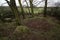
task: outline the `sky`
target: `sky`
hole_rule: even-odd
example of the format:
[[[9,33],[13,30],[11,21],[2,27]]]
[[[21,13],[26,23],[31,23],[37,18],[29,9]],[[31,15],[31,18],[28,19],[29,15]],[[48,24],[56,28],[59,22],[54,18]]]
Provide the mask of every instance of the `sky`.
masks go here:
[[[55,3],[60,2],[60,0],[48,0],[48,6],[54,6]],[[39,3],[39,1],[41,1],[41,0],[34,0],[35,2],[33,2],[34,5],[37,5],[37,7],[40,7],[40,6],[43,7],[44,6],[44,2],[41,2],[38,6],[36,2],[38,2]],[[0,0],[0,6],[2,5],[2,6],[8,6],[8,5],[5,0]],[[26,2],[24,2],[24,0],[22,0],[22,4],[23,6],[26,6]],[[16,4],[19,5],[18,0],[16,0]],[[29,5],[29,1],[27,0],[28,3]],[[4,5],[3,3],[5,3]],[[34,4],[34,3],[36,3],[36,4]],[[3,4],[3,5],[2,4]]]

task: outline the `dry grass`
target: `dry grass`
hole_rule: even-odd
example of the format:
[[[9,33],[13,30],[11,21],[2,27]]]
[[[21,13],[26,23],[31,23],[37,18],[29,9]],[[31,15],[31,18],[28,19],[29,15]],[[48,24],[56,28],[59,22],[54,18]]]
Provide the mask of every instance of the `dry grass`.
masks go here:
[[[9,40],[9,39],[12,40],[60,40],[60,25],[54,22],[53,21],[50,17],[46,18],[42,17],[37,18],[37,17],[34,18],[26,19],[23,21],[23,25],[25,26],[16,26],[15,23],[11,22],[13,23],[8,23],[0,24],[0,33],[1,37],[0,38],[2,40],[6,40],[4,39]]]

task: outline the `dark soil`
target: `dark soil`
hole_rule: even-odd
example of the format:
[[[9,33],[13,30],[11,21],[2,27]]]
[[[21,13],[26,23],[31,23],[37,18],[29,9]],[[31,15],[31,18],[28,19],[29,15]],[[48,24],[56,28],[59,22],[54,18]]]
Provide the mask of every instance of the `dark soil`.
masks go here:
[[[0,25],[0,36],[3,37],[3,39],[5,40],[4,37],[7,37],[8,38],[8,40],[59,40],[60,39],[60,36],[59,36],[60,35],[59,33],[60,33],[59,30],[60,27],[58,28],[58,26],[55,26],[56,25],[51,23],[51,22],[48,22],[48,19],[47,20],[45,18],[32,18],[32,19],[28,19],[23,21],[23,24],[24,26],[23,27],[22,26],[16,26],[16,24],[12,22],[12,23],[2,24],[2,25]],[[25,26],[27,29],[25,29]],[[22,27],[22,28],[21,27]]]
[[[51,30],[54,26],[54,25],[50,23],[45,19],[41,18],[43,19],[38,18],[34,19],[25,21],[25,25],[30,28],[31,28],[43,31],[47,31]]]

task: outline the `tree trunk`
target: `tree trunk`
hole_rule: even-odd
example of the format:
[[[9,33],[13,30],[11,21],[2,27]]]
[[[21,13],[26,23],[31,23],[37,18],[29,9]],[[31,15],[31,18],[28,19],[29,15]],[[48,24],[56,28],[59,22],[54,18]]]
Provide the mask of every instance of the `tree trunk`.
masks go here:
[[[25,1],[28,7],[28,3],[27,0],[25,0]],[[28,8],[30,16],[31,15],[29,7]]]
[[[32,17],[34,17],[33,5],[32,1],[33,3],[33,0],[29,0],[31,9]]]
[[[47,0],[45,0],[45,4],[44,11],[44,17],[48,16],[47,15]]]
[[[16,22],[18,25],[21,25],[21,22],[19,14],[18,15],[19,12],[16,6],[15,0],[10,0],[10,2],[7,0],[6,0],[8,4],[11,9],[11,11],[15,14]]]
[[[23,18],[24,19],[25,19],[24,10],[21,3],[21,0],[18,0],[20,5],[21,11]]]

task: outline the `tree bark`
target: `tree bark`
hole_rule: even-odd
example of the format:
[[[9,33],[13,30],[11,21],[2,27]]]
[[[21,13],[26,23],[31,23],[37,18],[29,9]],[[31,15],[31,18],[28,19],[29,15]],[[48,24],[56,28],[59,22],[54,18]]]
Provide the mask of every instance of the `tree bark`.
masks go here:
[[[33,5],[32,1],[33,3],[33,0],[29,0],[31,9],[32,17],[34,17]]]
[[[10,0],[10,2],[7,0],[6,1],[11,9],[11,11],[15,14],[16,22],[18,25],[21,25],[21,20],[20,19],[19,12],[16,6],[15,0]]]
[[[21,0],[18,0],[20,5],[21,11],[23,18],[24,19],[25,19],[24,10],[22,6]]]
[[[28,6],[29,6],[27,0],[25,0],[25,1],[27,5]],[[29,7],[28,8],[30,16],[31,15]]]
[[[44,11],[44,17],[48,16],[47,15],[47,0],[45,0],[45,4]]]

